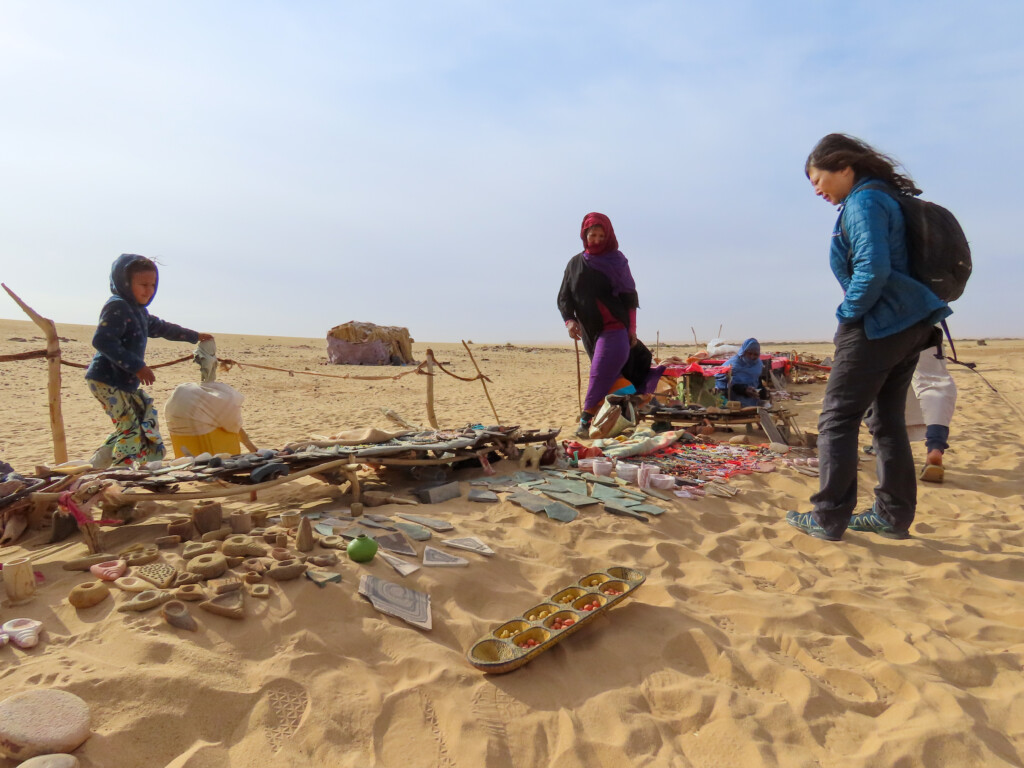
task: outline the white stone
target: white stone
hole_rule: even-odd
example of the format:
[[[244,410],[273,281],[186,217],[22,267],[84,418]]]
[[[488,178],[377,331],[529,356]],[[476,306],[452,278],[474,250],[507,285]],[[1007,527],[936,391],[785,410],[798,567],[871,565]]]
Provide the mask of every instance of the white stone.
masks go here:
[[[90,737],[91,717],[87,703],[75,694],[56,689],[28,690],[10,697],[0,702],[0,754],[21,761],[37,756],[72,752]]]
[[[27,761],[20,764],[18,768],[79,768],[80,764],[79,760],[75,756],[67,754],[50,754],[39,756],[32,758]]]

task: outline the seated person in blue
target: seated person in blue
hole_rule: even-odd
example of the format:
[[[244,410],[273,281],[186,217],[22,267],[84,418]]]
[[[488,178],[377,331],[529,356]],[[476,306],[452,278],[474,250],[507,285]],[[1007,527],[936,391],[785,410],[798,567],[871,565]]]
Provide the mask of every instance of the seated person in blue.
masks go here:
[[[738,353],[728,360],[723,367],[729,369],[716,374],[716,392],[725,395],[726,399],[738,401],[745,407],[759,405],[761,400],[768,400],[768,391],[762,384],[764,366],[760,356],[760,345],[756,338],[748,338],[742,345]]]

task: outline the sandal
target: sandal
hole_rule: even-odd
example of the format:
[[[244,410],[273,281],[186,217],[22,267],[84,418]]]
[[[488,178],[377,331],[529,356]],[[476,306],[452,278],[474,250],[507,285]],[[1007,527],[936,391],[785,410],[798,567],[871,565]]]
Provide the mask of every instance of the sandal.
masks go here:
[[[942,483],[944,479],[944,468],[942,465],[932,464],[926,464],[923,469],[920,475],[920,479],[923,481],[935,483]]]

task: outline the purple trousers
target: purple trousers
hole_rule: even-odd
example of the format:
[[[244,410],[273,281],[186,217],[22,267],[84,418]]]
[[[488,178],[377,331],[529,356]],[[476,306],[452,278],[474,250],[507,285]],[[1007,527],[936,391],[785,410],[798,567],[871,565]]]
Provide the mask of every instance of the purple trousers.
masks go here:
[[[584,402],[584,410],[591,413],[596,413],[604,399],[620,375],[629,357],[630,348],[628,331],[623,328],[604,331],[600,334],[595,344],[594,354],[591,361],[587,393]]]

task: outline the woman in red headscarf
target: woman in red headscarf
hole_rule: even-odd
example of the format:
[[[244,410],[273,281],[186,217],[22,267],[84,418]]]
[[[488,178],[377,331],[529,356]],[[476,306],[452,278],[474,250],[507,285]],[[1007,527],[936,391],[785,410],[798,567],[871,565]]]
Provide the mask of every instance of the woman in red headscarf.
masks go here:
[[[652,375],[650,350],[637,342],[636,329],[637,292],[627,259],[618,249],[618,243],[611,223],[606,215],[592,212],[584,217],[580,233],[585,249],[570,260],[566,268],[558,297],[558,306],[571,339],[582,339],[591,363],[588,387],[577,436],[587,437],[591,420],[620,377],[627,378],[639,393],[652,391],[659,375]]]

